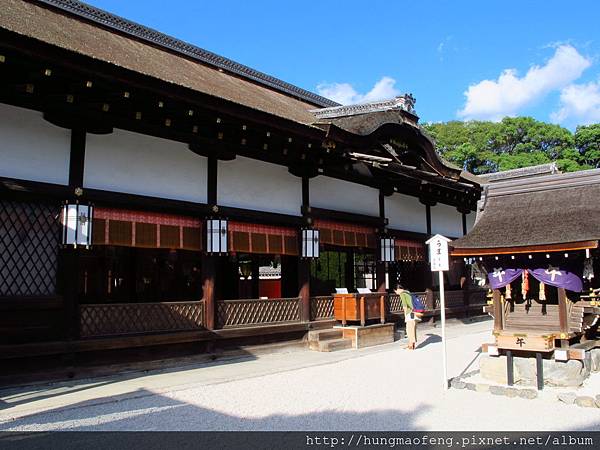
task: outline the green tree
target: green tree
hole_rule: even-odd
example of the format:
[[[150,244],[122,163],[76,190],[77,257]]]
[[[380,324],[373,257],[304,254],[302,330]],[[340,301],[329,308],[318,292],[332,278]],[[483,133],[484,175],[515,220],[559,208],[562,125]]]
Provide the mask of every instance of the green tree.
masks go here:
[[[475,121],[460,122],[456,121],[423,125],[424,129],[436,141],[436,148],[442,157],[466,170],[476,174],[526,167],[555,161],[563,171],[575,171],[600,166],[600,124],[577,128],[575,135],[569,130],[558,125],[545,123],[530,117],[508,117],[499,122]]]
[[[592,124],[594,125],[580,126],[577,127],[574,137],[575,145],[578,151],[580,160],[581,163],[591,168],[600,168],[600,124]]]

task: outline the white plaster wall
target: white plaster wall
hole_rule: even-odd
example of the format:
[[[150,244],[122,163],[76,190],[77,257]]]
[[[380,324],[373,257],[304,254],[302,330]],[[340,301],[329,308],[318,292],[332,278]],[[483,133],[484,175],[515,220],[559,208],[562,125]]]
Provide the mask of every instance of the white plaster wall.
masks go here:
[[[219,205],[299,216],[301,215],[302,189],[301,178],[291,175],[285,167],[248,158],[238,156],[234,161],[218,161],[218,175],[217,200]]]
[[[42,113],[22,108],[0,104],[0,176],[59,184],[68,184],[69,159],[70,155],[70,131],[53,125],[43,119]]]
[[[466,218],[467,228],[467,232],[469,232],[473,227],[475,223],[476,217],[476,212],[472,212],[468,214]]]
[[[439,203],[431,208],[432,234],[441,234],[447,237],[460,237],[463,235],[462,228],[462,215],[455,207]]]
[[[345,181],[325,176],[318,176],[311,179],[309,183],[310,189],[310,203],[312,207],[322,208],[327,209],[351,213],[362,214],[373,216],[379,216],[379,191],[375,189],[355,183]]]
[[[427,233],[426,208],[425,204],[420,203],[418,198],[402,194],[396,193],[391,196],[385,198],[385,212],[389,222],[389,228],[396,230]]]
[[[84,187],[119,192],[204,203],[207,199],[207,159],[191,152],[186,144],[126,131],[115,129],[113,133],[106,135],[87,134],[84,179]]]

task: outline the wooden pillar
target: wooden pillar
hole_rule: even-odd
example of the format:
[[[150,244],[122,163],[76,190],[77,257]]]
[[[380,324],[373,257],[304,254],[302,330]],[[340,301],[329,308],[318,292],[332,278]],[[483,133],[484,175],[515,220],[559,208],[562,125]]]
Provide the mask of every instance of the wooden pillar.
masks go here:
[[[64,337],[69,340],[75,340],[79,338],[79,312],[78,291],[80,276],[79,249],[69,247],[61,250],[60,267],[61,290],[64,304]]]
[[[69,186],[73,188],[83,186],[86,139],[86,131],[82,128],[76,128],[71,130],[70,156],[69,167]]]
[[[540,352],[536,352],[536,370],[537,388],[539,391],[543,390],[544,383],[543,368],[543,360],[542,355]]]
[[[559,319],[559,323],[561,335],[564,334],[568,337],[565,338],[560,338],[560,344],[561,348],[565,348],[569,346],[569,338],[568,340],[569,330],[569,313],[568,302],[565,289],[563,288],[558,288],[558,301]]]
[[[427,235],[431,235],[432,234],[432,230],[431,211],[431,206],[428,204],[426,204],[426,227]]]
[[[501,331],[503,328],[503,310],[501,302],[501,295],[499,289],[493,289],[493,303],[494,325],[494,331]]]
[[[201,265],[202,277],[203,297],[205,308],[205,325],[208,330],[213,330],[217,327],[216,318],[216,308],[215,289],[217,256],[211,255],[203,255],[202,260],[202,267]]]
[[[259,298],[260,294],[259,289],[260,289],[259,268],[260,266],[259,255],[252,255],[251,262],[251,266],[252,288],[252,298]]]
[[[214,156],[209,156],[207,159],[207,201],[208,205],[212,206],[217,205],[218,200],[217,195],[218,166],[218,159]]]
[[[462,213],[462,224],[463,236],[467,234],[467,215],[464,213]]]
[[[511,350],[507,350],[506,352],[507,362],[507,383],[510,387],[514,385],[514,366],[513,355]]]
[[[302,178],[302,210],[303,214],[308,214],[310,206],[309,179],[309,178],[305,176],[303,177]]]
[[[310,259],[298,258],[298,297],[300,297],[301,322],[308,322],[311,320],[310,307]]]
[[[386,263],[378,261],[375,268],[376,272],[375,274],[376,286],[376,292],[386,292],[386,285],[385,281],[386,275]]]
[[[61,251],[61,263],[59,267],[59,271],[64,304],[65,322],[64,332],[67,339],[71,340],[79,338],[79,298],[78,300],[80,277],[80,255],[81,249],[77,248],[66,248]],[[69,186],[72,190],[71,193],[73,196],[75,188],[79,188],[83,186],[85,156],[86,136],[86,131],[82,128],[76,128],[71,130],[69,170]]]

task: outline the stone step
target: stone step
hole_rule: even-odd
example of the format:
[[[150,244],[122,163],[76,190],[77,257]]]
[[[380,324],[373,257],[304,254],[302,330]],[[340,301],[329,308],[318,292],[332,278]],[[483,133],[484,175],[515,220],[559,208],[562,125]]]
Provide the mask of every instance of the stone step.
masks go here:
[[[345,338],[341,338],[339,339],[332,339],[319,342],[318,346],[318,350],[322,352],[329,352],[348,349],[352,349],[352,340]]]
[[[323,341],[342,338],[343,334],[342,330],[338,329],[326,329],[324,330],[315,330],[309,331],[308,336],[308,342],[314,342]]]

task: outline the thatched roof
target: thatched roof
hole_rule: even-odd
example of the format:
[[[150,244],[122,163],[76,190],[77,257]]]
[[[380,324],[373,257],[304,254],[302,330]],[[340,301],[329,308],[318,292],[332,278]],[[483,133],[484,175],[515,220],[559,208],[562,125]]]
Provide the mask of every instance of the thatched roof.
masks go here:
[[[453,242],[454,253],[462,255],[475,254],[484,254],[485,250],[498,251],[505,249],[513,249],[518,253],[518,248],[535,247],[540,251],[544,249],[559,249],[561,245],[600,240],[600,169],[581,172],[540,177],[529,180],[521,180],[499,183],[488,187],[483,199],[483,209],[479,212],[476,224],[467,235]]]
[[[303,124],[311,124],[315,119],[309,110],[319,107],[337,105],[334,102],[232,61],[88,5],[71,0],[3,0],[0,10],[0,28],[98,60],[229,101]]]

